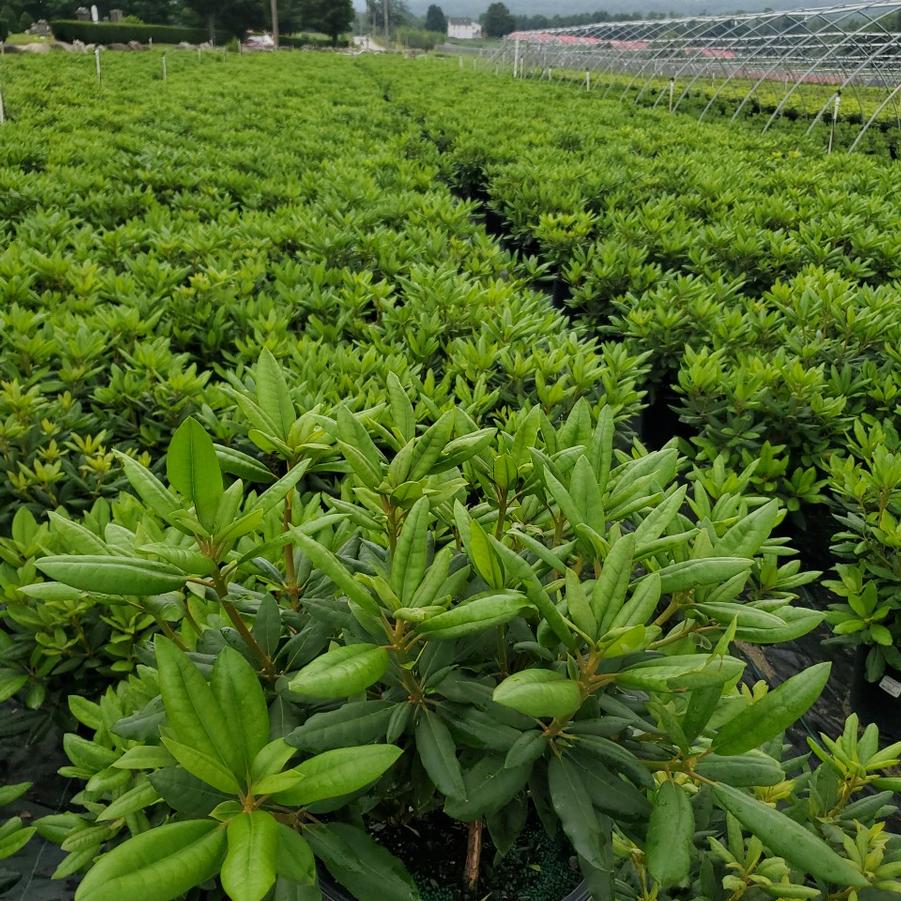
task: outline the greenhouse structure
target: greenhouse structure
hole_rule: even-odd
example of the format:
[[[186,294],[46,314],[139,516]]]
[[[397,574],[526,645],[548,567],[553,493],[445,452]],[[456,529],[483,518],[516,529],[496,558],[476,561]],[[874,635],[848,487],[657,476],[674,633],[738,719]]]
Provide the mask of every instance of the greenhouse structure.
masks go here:
[[[860,127],[855,144],[875,121],[889,118],[901,129],[901,1],[888,0],[874,3],[729,15],[616,21],[539,31],[520,31],[509,35],[492,59],[496,66],[507,64],[517,76],[553,77],[556,70],[574,70],[584,74],[586,87],[600,82],[605,95],[628,97],[686,112],[686,100],[703,90],[705,102],[696,106],[700,119],[726,104],[735,119],[765,92],[778,95],[762,128],[768,131],[792,99],[809,94],[813,102],[811,129],[821,120],[836,116],[842,104],[852,104]]]

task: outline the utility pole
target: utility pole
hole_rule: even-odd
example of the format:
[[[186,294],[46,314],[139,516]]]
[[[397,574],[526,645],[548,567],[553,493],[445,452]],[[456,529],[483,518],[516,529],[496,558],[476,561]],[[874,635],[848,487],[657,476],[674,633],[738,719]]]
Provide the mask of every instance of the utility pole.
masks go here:
[[[272,35],[275,48],[277,51],[279,47],[279,32],[278,9],[278,0],[271,0]]]

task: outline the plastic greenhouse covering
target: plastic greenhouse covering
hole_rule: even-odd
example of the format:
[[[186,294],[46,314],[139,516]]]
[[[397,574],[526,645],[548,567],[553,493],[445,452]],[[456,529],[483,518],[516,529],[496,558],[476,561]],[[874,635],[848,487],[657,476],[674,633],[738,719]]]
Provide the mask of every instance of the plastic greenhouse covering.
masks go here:
[[[734,119],[753,106],[764,93],[777,96],[763,127],[767,131],[785,110],[788,102],[806,96],[812,117],[810,127],[837,114],[841,104],[851,104],[861,128],[850,150],[874,123],[888,119],[901,129],[901,1],[731,15],[619,21],[537,31],[511,33],[491,60],[497,65],[507,64],[517,76],[553,77],[556,70],[584,71],[587,85],[598,84],[607,96],[630,97],[673,110],[688,109],[687,99],[703,89],[706,102],[695,107],[701,120],[725,104]]]

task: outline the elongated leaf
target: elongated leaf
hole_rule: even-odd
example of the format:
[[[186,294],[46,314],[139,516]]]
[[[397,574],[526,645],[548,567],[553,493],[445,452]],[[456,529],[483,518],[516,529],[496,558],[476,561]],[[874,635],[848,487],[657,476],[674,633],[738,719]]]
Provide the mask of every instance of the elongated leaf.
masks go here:
[[[405,444],[415,436],[416,420],[412,405],[397,376],[394,372],[389,372],[387,379],[387,386],[391,415],[391,423],[402,439]]]
[[[839,888],[868,886],[868,881],[851,862],[841,857],[820,839],[798,823],[766,804],[751,797],[740,790],[723,784],[718,784],[713,787],[715,798],[723,808],[734,816],[767,847],[777,855],[783,857],[795,867]]]
[[[317,658],[297,673],[289,682],[290,691],[298,694],[325,699],[337,699],[361,692],[380,679],[388,668],[390,659],[385,647],[362,643],[338,647]]]
[[[191,820],[164,825],[135,836],[100,858],[83,879],[76,892],[76,901],[121,901],[134,898],[143,901],[171,901],[214,876],[219,870],[226,851],[226,836],[224,828],[212,820]]]
[[[456,755],[456,748],[450,732],[445,724],[434,714],[426,712],[420,717],[415,729],[416,748],[420,759],[429,777],[442,794],[448,797],[462,800],[465,796],[465,787],[461,768]]]
[[[713,552],[720,556],[745,556],[750,557],[757,553],[781,518],[780,501],[773,499],[738,521],[714,544]]]
[[[578,683],[567,679],[556,671],[544,669],[529,669],[518,672],[504,680],[494,691],[493,700],[526,715],[538,718],[569,718],[581,707],[584,699]]]
[[[242,775],[249,773],[251,764],[260,750],[269,742],[269,715],[263,691],[256,673],[244,657],[236,650],[226,647],[217,655],[209,685],[221,711],[229,733],[231,746],[240,750],[244,767]]]
[[[417,631],[434,639],[452,639],[475,633],[508,622],[531,607],[527,598],[519,592],[508,591],[503,593],[475,599],[428,619],[417,626]]]
[[[161,739],[164,746],[183,768],[200,780],[224,793],[231,794],[238,794],[242,788],[239,781],[229,768],[223,764],[219,758],[191,746],[183,744],[171,738],[165,736]]]
[[[194,504],[199,519],[208,530],[213,528],[220,497],[224,491],[222,477],[212,440],[200,424],[189,416],[179,427],[173,435],[167,454],[167,472],[170,484],[185,498]]]
[[[503,563],[509,579],[514,585],[518,583],[530,601],[537,609],[556,637],[568,647],[575,647],[576,640],[563,617],[554,604],[533,570],[521,556],[491,536],[489,540]]]
[[[336,710],[314,714],[285,738],[288,744],[294,747],[312,751],[324,751],[347,746],[365,744],[384,737],[394,709],[392,702],[382,700],[369,700],[345,704]]]
[[[469,524],[469,535],[467,543],[467,548],[471,560],[476,570],[490,587],[494,589],[502,589],[505,583],[504,570],[493,549],[485,530],[477,520],[472,519]]]
[[[413,449],[410,459],[410,467],[407,481],[416,481],[430,474],[433,465],[437,462],[449,440],[453,430],[455,415],[454,410],[448,410],[414,442]]]
[[[672,781],[667,779],[658,789],[650,819],[646,844],[647,866],[652,876],[665,888],[677,885],[687,878],[690,872],[695,827],[692,806],[687,793]]]
[[[694,677],[691,688],[707,685],[728,683],[738,678],[745,667],[743,661],[727,656],[706,658],[702,655],[676,655],[639,662],[617,673],[617,683],[650,691],[670,691],[681,687],[680,680],[688,676]]]
[[[158,635],[155,642],[160,688],[166,711],[167,730],[171,738],[218,762],[235,778],[239,779],[244,775],[245,765],[240,746],[236,745],[225,722],[225,715],[211,689],[195,665],[170,640]]]
[[[577,769],[562,757],[551,756],[548,766],[548,781],[551,799],[555,811],[567,836],[578,854],[594,866],[603,869],[605,864],[601,847],[601,825]]]
[[[195,777],[179,766],[169,766],[151,773],[148,778],[167,804],[183,816],[192,817],[205,817],[220,804],[231,799],[231,793],[220,792]]]
[[[630,580],[635,547],[635,534],[628,533],[617,540],[604,561],[601,576],[596,583],[592,594],[591,603],[595,619],[599,624],[598,637],[604,634],[622,607]]]
[[[254,374],[256,386],[257,403],[266,416],[276,425],[278,436],[285,442],[296,417],[294,407],[282,369],[270,351],[264,347],[260,355]]]
[[[147,507],[159,516],[164,518],[182,506],[177,497],[144,466],[125,454],[118,451],[114,451],[118,460],[122,463],[126,477],[139,496],[143,500]]]
[[[294,543],[303,551],[313,564],[319,570],[335,583],[338,589],[367,612],[373,615],[378,615],[378,608],[372,597],[361,583],[357,582],[332,552],[311,538],[295,530],[294,535]]]
[[[499,811],[524,787],[529,777],[531,765],[520,765],[505,767],[504,755],[486,754],[472,767],[464,772],[464,781],[466,792],[464,800],[450,798],[446,800],[444,810],[447,815],[464,822],[468,822]]]
[[[214,443],[214,448],[221,470],[242,479],[246,482],[251,482],[268,484],[275,481],[275,477],[269,469],[253,457],[235,449]]]
[[[661,589],[664,594],[689,590],[694,588],[721,583],[752,567],[752,560],[739,557],[710,557],[671,564],[658,571],[661,582]]]
[[[408,513],[397,541],[393,558],[391,562],[391,585],[404,606],[410,603],[424,575],[427,563],[429,539],[428,525],[429,521],[429,498],[423,497],[416,502]]]
[[[114,820],[143,809],[159,801],[161,796],[150,782],[142,782],[121,795],[108,805],[106,809],[97,817],[98,822]]]
[[[221,869],[221,879],[223,887],[233,901],[261,901],[274,883],[276,878],[276,862],[279,839],[279,824],[269,812],[257,810],[240,814],[229,821],[227,828],[227,854]]]
[[[547,749],[548,744],[542,732],[536,731],[529,731],[521,734],[508,751],[504,761],[504,767],[511,768],[522,766],[530,767],[534,762],[542,757]]]
[[[282,824],[278,824],[278,842],[276,858],[276,870],[279,875],[301,885],[315,885],[317,876],[315,861],[312,850],[304,838],[296,832]]]
[[[419,901],[419,892],[412,878],[400,861],[373,841],[365,831],[349,824],[333,822],[326,825],[318,825],[308,828],[304,834],[318,857],[323,861],[333,877],[357,898],[378,897],[379,901]]]
[[[697,772],[706,778],[716,781],[720,781],[737,788],[749,787],[774,786],[785,780],[785,773],[778,761],[757,749],[740,755],[724,756],[710,754],[702,758],[696,766]]]
[[[295,788],[276,794],[275,798],[279,803],[291,806],[306,806],[316,802],[351,794],[367,786],[382,776],[402,754],[401,748],[391,745],[384,744],[342,748],[320,753],[291,770],[304,778]]]
[[[52,579],[80,590],[110,595],[143,596],[161,594],[183,588],[186,580],[186,574],[167,564],[136,558],[120,556],[93,555],[89,556],[46,556],[35,561],[35,565]]]
[[[733,718],[718,728],[712,744],[713,751],[721,755],[741,754],[759,746],[777,736],[794,723],[810,708],[820,695],[828,680],[832,665],[825,661],[789,678],[778,687],[743,709]]]
[[[261,511],[264,515],[275,507],[291,492],[306,473],[310,465],[308,460],[304,460],[294,466],[284,475],[266,489],[258,498],[251,512]]]

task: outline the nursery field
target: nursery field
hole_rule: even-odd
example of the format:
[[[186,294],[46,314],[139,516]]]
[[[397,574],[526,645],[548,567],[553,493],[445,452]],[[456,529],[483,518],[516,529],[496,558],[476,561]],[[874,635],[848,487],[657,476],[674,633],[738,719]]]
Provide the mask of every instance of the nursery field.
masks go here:
[[[441,60],[301,55],[151,54],[105,54],[99,83],[91,56],[3,57],[0,68],[6,122],[0,128],[0,805],[0,890],[12,898],[429,901],[651,901],[805,899],[878,901],[901,894],[901,846],[893,797],[901,788],[901,199],[889,154],[824,154],[822,135],[674,115],[582,91],[574,83],[517,81]]]

